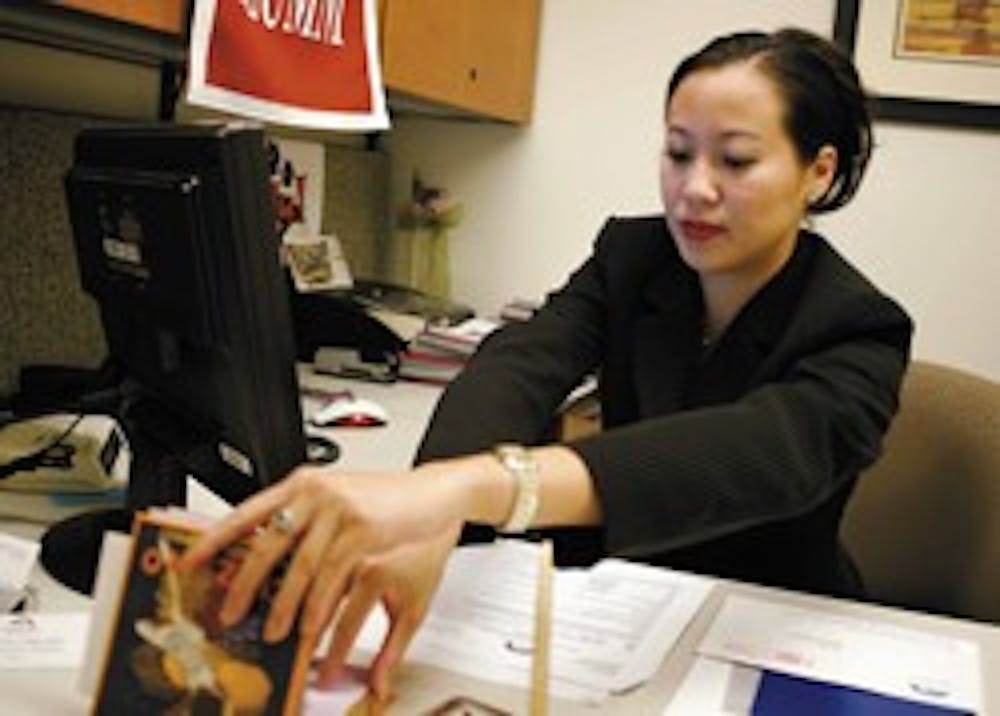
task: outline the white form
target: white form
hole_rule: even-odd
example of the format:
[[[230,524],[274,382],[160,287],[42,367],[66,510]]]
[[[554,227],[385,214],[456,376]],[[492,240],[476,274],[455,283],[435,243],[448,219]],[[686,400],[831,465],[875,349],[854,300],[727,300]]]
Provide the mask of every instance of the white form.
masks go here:
[[[866,619],[740,596],[728,596],[697,651],[701,654],[818,681],[858,688],[877,693],[936,706],[977,712],[981,710],[981,665],[978,645],[968,640],[946,637]]]
[[[554,576],[550,679],[550,693],[561,698],[596,703],[613,693],[639,685],[650,677],[707,596],[712,584],[704,578],[608,559],[587,570],[556,570]],[[460,548],[452,557],[430,611],[408,651],[407,661],[430,664],[478,678],[527,688],[530,680],[534,599],[539,545],[516,541],[503,541],[492,544]],[[367,622],[358,643],[365,652],[376,651],[386,628],[384,613],[377,611]]]
[[[0,669],[58,669],[77,668],[83,658],[86,634],[90,615],[84,612],[68,612],[64,613],[23,613],[0,616]]]

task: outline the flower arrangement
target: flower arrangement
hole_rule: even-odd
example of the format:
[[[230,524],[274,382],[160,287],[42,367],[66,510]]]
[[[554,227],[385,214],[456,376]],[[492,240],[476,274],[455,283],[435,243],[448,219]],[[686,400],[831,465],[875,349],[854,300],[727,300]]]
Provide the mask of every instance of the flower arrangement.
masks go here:
[[[442,188],[429,186],[422,181],[418,174],[414,174],[411,184],[411,194],[410,201],[402,206],[397,217],[398,228],[405,230],[428,229],[433,232],[444,231],[458,225],[462,217],[462,205],[458,203],[450,203],[447,191]]]

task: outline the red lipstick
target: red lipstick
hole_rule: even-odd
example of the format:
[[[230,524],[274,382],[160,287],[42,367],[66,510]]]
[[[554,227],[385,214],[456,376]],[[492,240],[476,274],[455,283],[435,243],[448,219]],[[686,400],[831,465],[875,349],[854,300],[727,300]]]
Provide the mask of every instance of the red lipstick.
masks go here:
[[[685,220],[681,222],[680,227],[684,237],[693,242],[702,242],[710,240],[716,237],[724,232],[724,227],[719,225],[706,222]]]

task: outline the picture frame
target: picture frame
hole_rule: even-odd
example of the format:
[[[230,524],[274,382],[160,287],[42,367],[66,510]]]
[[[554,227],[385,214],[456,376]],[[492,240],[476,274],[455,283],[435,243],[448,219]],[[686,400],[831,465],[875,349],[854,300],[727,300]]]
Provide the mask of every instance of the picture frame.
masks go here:
[[[874,118],[961,127],[1000,129],[1000,58],[990,54],[981,62],[944,54],[901,54],[895,51],[900,15],[909,0],[837,0],[834,24],[834,40],[854,59],[870,97],[870,105]]]

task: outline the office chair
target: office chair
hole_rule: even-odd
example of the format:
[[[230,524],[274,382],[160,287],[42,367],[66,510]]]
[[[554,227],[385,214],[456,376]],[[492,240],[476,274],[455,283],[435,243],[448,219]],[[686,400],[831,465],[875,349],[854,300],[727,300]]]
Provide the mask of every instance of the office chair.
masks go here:
[[[1000,623],[1000,383],[946,366],[915,360],[904,378],[899,412],[886,435],[883,455],[861,476],[844,514],[841,536],[858,565],[872,601],[924,611]]]

